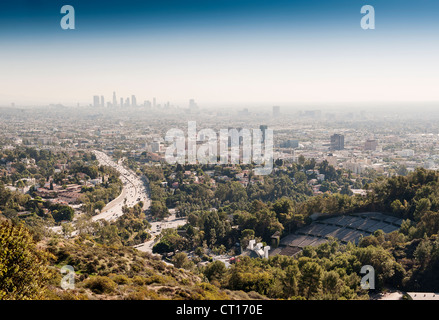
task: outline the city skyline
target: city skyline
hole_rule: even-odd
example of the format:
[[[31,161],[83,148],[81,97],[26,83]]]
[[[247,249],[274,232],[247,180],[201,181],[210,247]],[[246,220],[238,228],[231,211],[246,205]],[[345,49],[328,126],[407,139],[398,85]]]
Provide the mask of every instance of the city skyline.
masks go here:
[[[164,101],[163,105],[159,103],[158,105],[156,102],[156,98],[154,97],[150,100],[143,100],[143,102],[137,103],[137,96],[134,94],[128,95],[128,97],[120,97],[118,103],[116,90],[112,92],[112,102],[108,101],[105,103],[105,95],[94,95],[93,98],[92,103],[88,104],[88,106],[92,106],[96,108],[122,107],[147,107],[151,108],[162,107],[168,108],[173,105],[168,101]],[[194,109],[198,107],[194,99],[188,99],[187,107]]]

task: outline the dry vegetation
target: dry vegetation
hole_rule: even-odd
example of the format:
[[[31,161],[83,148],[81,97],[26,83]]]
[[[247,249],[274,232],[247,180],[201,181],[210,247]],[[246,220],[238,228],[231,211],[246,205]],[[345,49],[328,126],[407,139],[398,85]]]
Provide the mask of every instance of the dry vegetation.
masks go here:
[[[164,299],[183,299],[187,300],[214,299],[264,299],[261,295],[253,292],[247,293],[240,291],[223,290],[207,282],[203,277],[191,272],[168,265],[155,256],[126,247],[115,247],[101,245],[89,240],[79,238],[73,241],[55,240],[45,244],[46,249],[55,256],[53,278],[49,288],[48,299],[127,299],[132,300],[149,299],[153,300]],[[58,269],[64,265],[72,265],[75,271],[75,290],[64,290],[59,287],[62,276]]]

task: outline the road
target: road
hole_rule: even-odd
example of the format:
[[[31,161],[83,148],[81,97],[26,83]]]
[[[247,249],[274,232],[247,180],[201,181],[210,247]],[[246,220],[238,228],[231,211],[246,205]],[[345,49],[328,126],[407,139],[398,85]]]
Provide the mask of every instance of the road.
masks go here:
[[[170,209],[171,215],[166,219],[162,221],[150,222],[151,226],[150,234],[153,235],[151,239],[141,244],[133,246],[140,251],[152,253],[152,249],[155,244],[156,237],[160,234],[163,229],[173,228],[177,228],[178,226],[186,224],[186,218],[176,218],[175,213],[173,213],[173,209]]]
[[[130,170],[125,168],[122,164],[112,161],[110,157],[104,153],[96,150],[94,152],[100,165],[107,165],[117,170],[120,174],[120,178],[123,184],[123,189],[120,195],[105,206],[99,214],[92,217],[92,220],[95,221],[103,219],[108,221],[112,221],[123,215],[122,208],[124,205],[131,207],[140,201],[144,203],[143,209],[146,210],[150,207],[150,200],[144,183],[140,177]],[[51,230],[57,233],[62,233],[62,226],[51,227]],[[76,229],[72,234],[72,237],[78,233]]]
[[[107,165],[117,170],[120,174],[120,178],[123,183],[123,189],[121,194],[115,199],[106,205],[100,213],[92,218],[93,221],[104,219],[108,221],[114,220],[123,215],[122,208],[124,205],[131,207],[140,201],[144,203],[143,209],[146,210],[150,207],[150,201],[144,181],[133,172],[125,167],[120,163],[113,162],[109,156],[102,152],[94,150],[94,152],[98,161],[99,161],[100,165]]]
[[[125,204],[130,208],[140,201],[143,201],[144,205],[143,209],[146,210],[150,207],[151,202],[149,198],[147,190],[144,181],[133,172],[125,167],[120,163],[114,162],[109,156],[102,152],[94,150],[94,152],[100,164],[109,166],[117,170],[120,174],[120,178],[123,183],[123,189],[120,195],[115,199],[106,205],[100,213],[92,217],[93,221],[104,219],[108,221],[112,221],[123,215],[122,208]],[[140,251],[152,253],[152,247],[154,246],[156,237],[160,235],[161,230],[169,228],[177,228],[178,226],[186,224],[186,218],[177,218],[175,214],[175,209],[170,209],[171,216],[162,221],[150,221],[151,227],[150,232],[152,236],[152,239],[134,247]],[[61,232],[61,227],[55,227],[57,232]],[[73,231],[72,235],[77,234],[77,231]]]
[[[400,291],[395,291],[393,292],[389,292],[382,294],[381,294],[373,300],[402,300],[404,293]]]

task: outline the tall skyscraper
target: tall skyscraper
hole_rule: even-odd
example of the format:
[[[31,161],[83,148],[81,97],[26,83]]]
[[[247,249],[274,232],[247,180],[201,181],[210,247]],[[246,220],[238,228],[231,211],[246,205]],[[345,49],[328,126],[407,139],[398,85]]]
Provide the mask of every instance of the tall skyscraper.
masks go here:
[[[269,129],[268,128],[268,126],[266,125],[260,125],[260,129],[262,133],[262,143],[266,142],[265,141],[265,130]]]
[[[95,95],[93,98],[94,103],[93,104],[95,108],[99,107],[100,105],[100,100],[99,96]]]
[[[104,96],[101,96],[101,107],[105,107],[105,101]]]
[[[189,102],[189,113],[190,113],[194,114],[198,112],[199,108],[197,104],[194,99],[190,99]]]
[[[120,107],[123,107],[124,105],[124,103],[123,98],[120,98]]]
[[[278,106],[273,106],[272,111],[273,117],[279,117],[280,115],[280,107]]]
[[[156,99],[154,96],[153,101],[153,105],[152,103],[153,108],[156,108]]]
[[[113,107],[116,107],[117,105],[117,101],[116,94],[117,93],[113,92]]]
[[[339,134],[335,134],[331,136],[330,150],[343,150],[344,148],[344,135]]]
[[[135,107],[137,106],[137,102],[136,97],[135,95],[132,95],[131,100],[131,106]]]
[[[125,106],[126,107],[130,107],[130,99],[128,98],[126,98],[125,103],[124,107]]]

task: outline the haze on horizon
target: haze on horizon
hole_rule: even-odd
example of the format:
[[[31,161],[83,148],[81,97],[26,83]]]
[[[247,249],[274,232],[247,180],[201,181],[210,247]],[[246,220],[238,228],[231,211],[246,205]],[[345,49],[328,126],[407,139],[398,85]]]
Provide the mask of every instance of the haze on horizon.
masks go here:
[[[213,1],[209,3],[198,1],[165,1],[161,4],[131,0],[125,1],[131,4],[122,6],[120,1],[98,1],[92,4],[70,1],[76,10],[77,30],[63,31],[59,26],[60,4],[54,1],[36,1],[32,6],[26,0],[7,3],[0,17],[0,40],[3,44],[0,54],[0,105],[42,105],[52,103],[89,105],[94,95],[104,95],[109,102],[115,90],[118,97],[137,96],[139,104],[156,97],[160,101],[184,107],[192,97],[201,105],[261,105],[355,103],[424,102],[439,101],[439,64],[437,60],[439,45],[433,40],[439,29],[439,23],[431,12],[439,7],[437,3],[430,2],[416,3],[412,1],[368,1],[376,9],[377,30],[361,30],[360,25],[360,9],[364,1],[335,0],[329,4],[322,0],[304,1]]]

